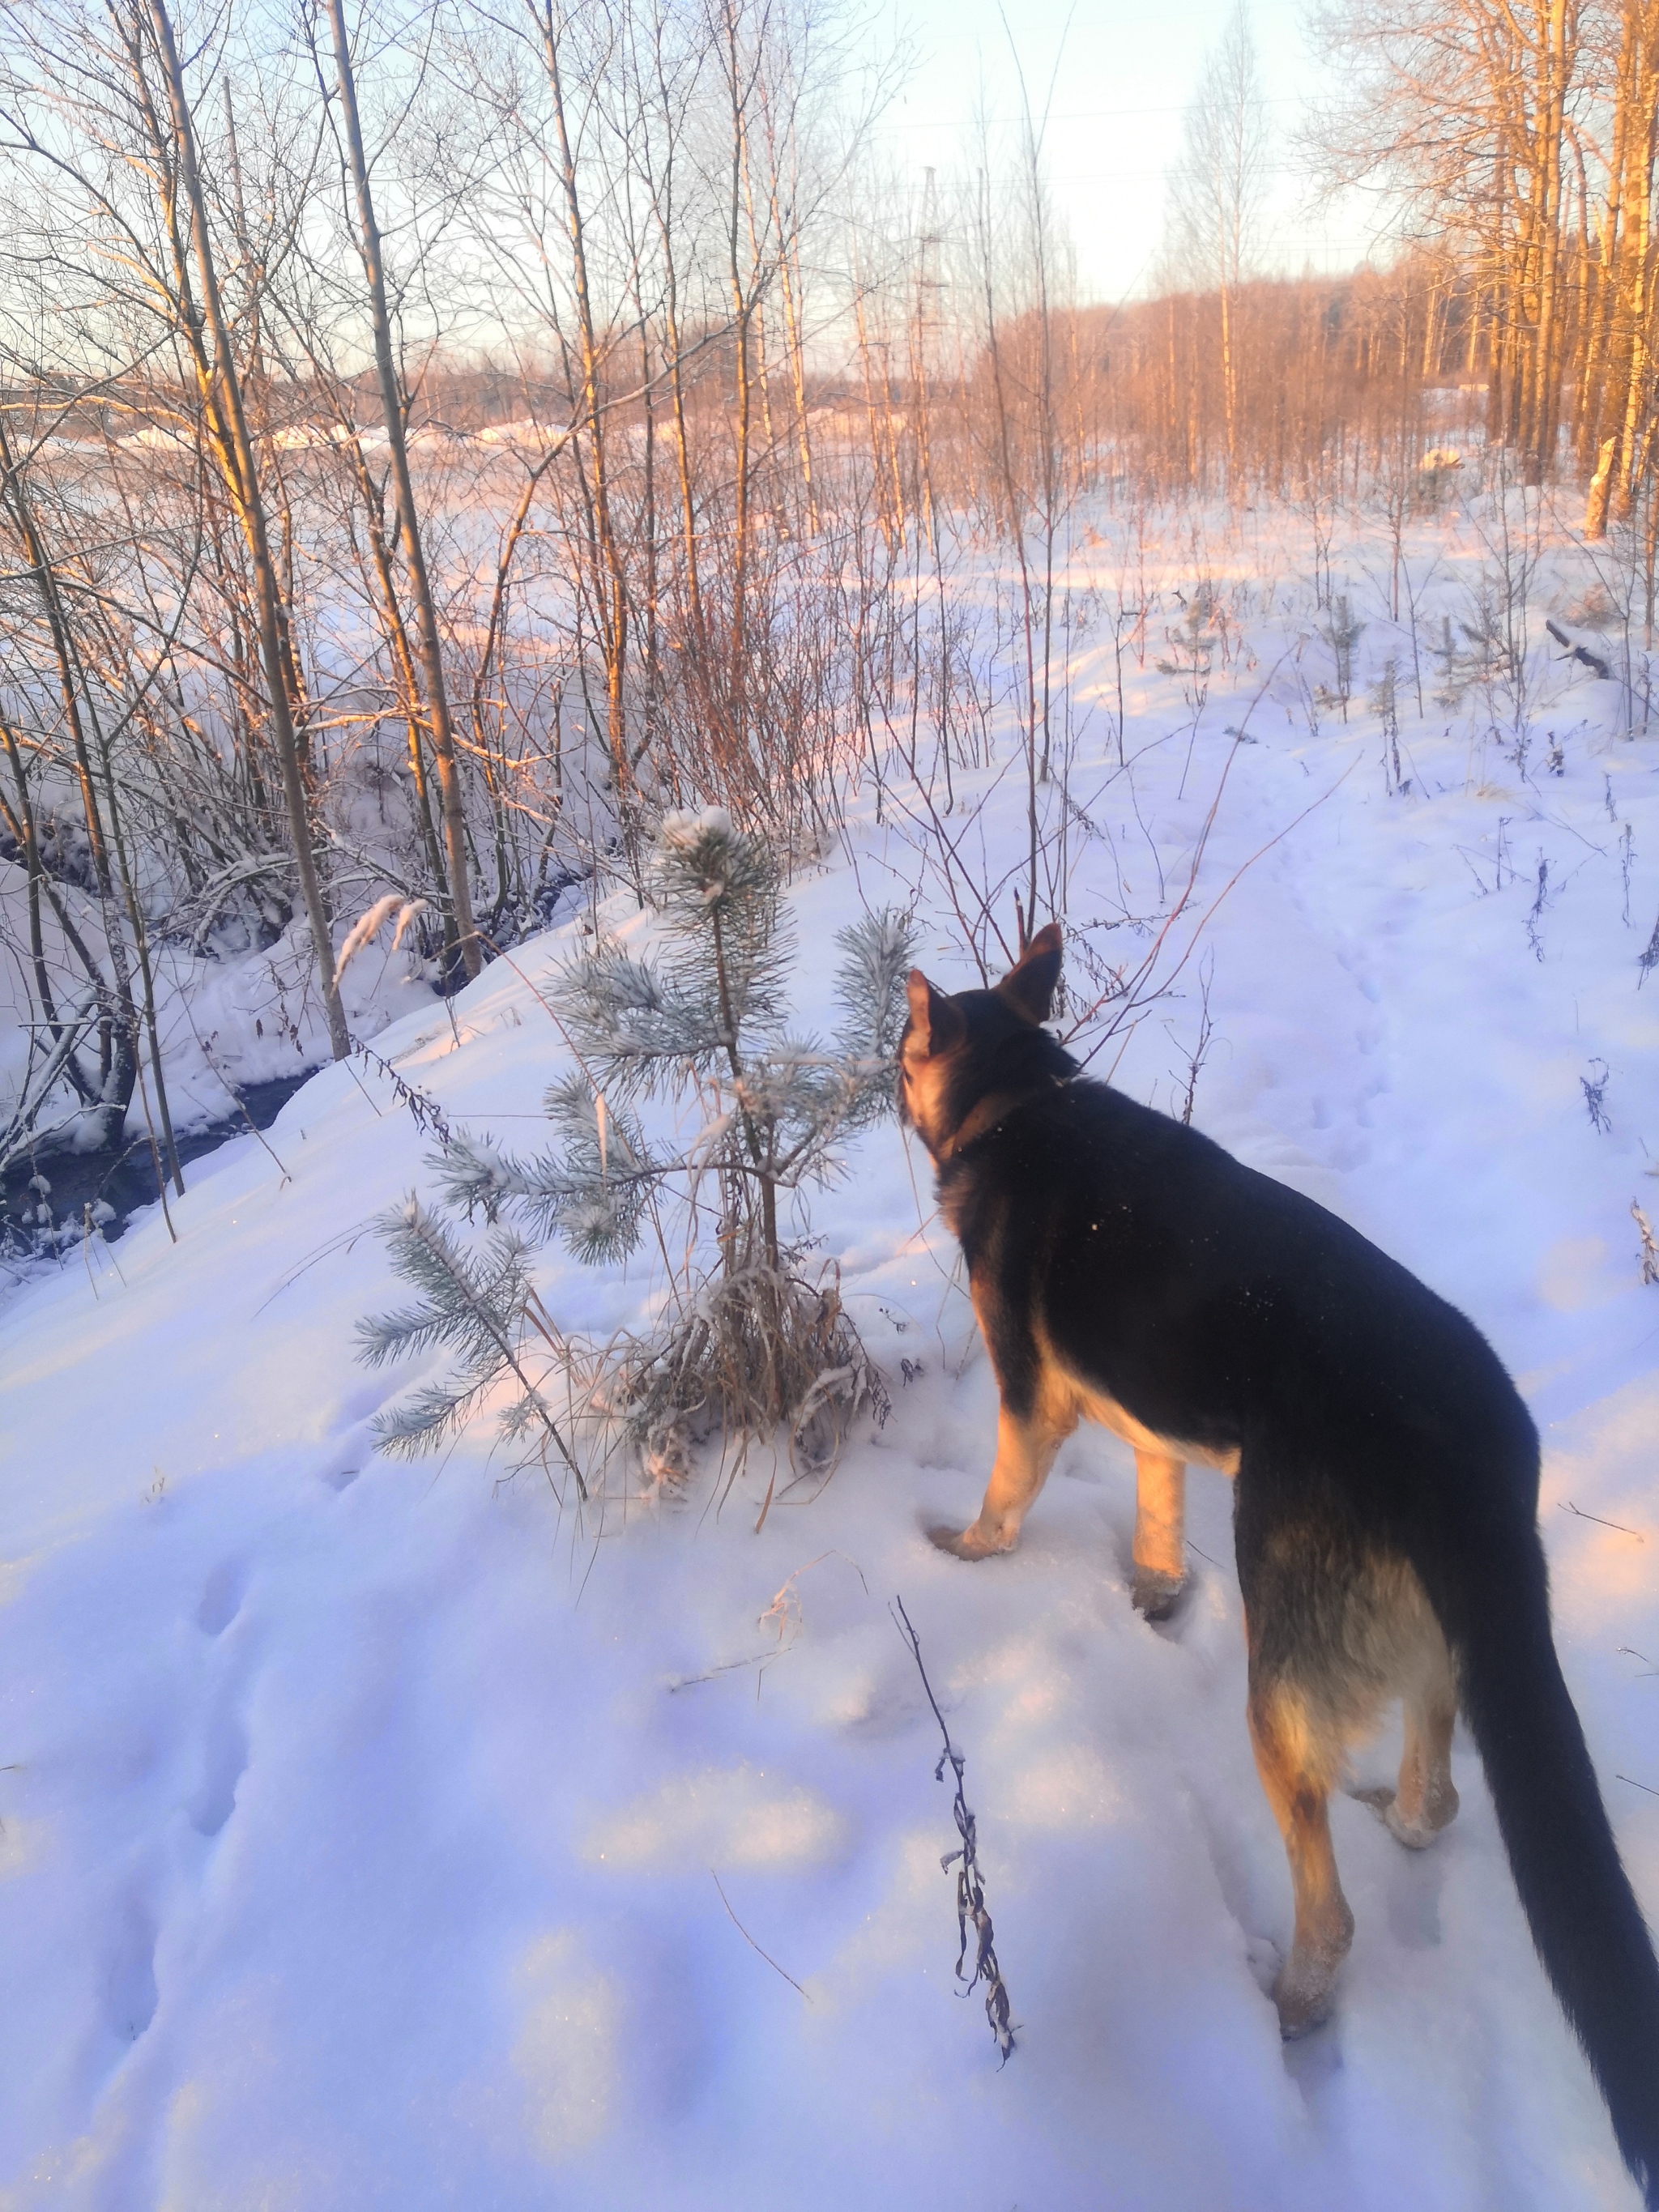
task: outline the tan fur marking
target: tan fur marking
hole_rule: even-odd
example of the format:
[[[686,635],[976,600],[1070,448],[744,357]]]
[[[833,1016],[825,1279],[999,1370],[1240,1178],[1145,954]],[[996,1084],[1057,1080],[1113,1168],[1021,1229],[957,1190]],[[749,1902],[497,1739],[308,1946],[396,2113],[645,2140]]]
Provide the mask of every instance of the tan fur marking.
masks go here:
[[[979,1516],[960,1536],[941,1530],[934,1532],[934,1541],[962,1559],[977,1559],[1014,1548],[1026,1512],[1041,1490],[1070,1427],[1055,1426],[1040,1418],[1020,1422],[1002,1407],[999,1411],[997,1454]]]
[[[1282,2034],[1292,2039],[1319,2025],[1329,2014],[1338,1967],[1351,1945],[1354,1923],[1340,1884],[1329,1835],[1328,1797],[1334,1776],[1326,1762],[1321,1733],[1297,1694],[1283,1684],[1252,1692],[1246,1711],[1259,1774],[1285,1842],[1295,1895],[1295,1927],[1291,1948],[1274,1986]]]
[[[1232,1479],[1237,1475],[1240,1454],[1236,1447],[1220,1452],[1190,1440],[1164,1436],[1150,1429],[1106,1394],[1078,1385],[1083,1413],[1130,1444],[1139,1455],[1206,1465]]]
[[[1137,1517],[1133,1555],[1136,1569],[1172,1583],[1167,1596],[1185,1576],[1184,1463],[1194,1460],[1236,1477],[1240,1456],[1237,1449],[1218,1453],[1188,1441],[1165,1437],[1146,1427],[1109,1396],[1065,1369],[1041,1325],[1032,1328],[1041,1364],[1030,1427],[1032,1439],[1053,1439],[1052,1446],[1035,1441],[1014,1449],[1006,1437],[1020,1425],[1000,1412],[998,1455],[979,1520],[946,1547],[965,1558],[1012,1547],[1026,1510],[1042,1485],[1059,1443],[1073,1432],[1080,1417],[1094,1420],[1131,1445],[1137,1456]],[[1045,1451],[1041,1474],[1016,1504],[1018,1455]],[[969,1287],[984,1340],[994,1341],[982,1301],[991,1294],[977,1283]]]
[[[1185,1575],[1184,1512],[1185,1464],[1180,1458],[1137,1449],[1135,1455],[1137,1482],[1137,1507],[1133,1549],[1135,1568],[1179,1582]]]
[[[1045,1370],[1052,1368],[1065,1387],[1075,1394],[1082,1416],[1099,1424],[1150,1458],[1201,1463],[1213,1468],[1231,1479],[1237,1476],[1240,1455],[1237,1447],[1218,1451],[1200,1443],[1153,1431],[1105,1392],[1065,1368],[1045,1330],[1038,1323],[1035,1332]]]
[[[999,1403],[997,1454],[978,1518],[957,1536],[940,1528],[932,1532],[934,1542],[961,1558],[977,1559],[1014,1548],[1024,1518],[1048,1477],[1060,1444],[1075,1429],[1079,1413],[1075,1393],[1051,1364],[1044,1363],[1031,1414],[1022,1420]],[[970,1281],[970,1296],[987,1346],[995,1341],[988,1303],[994,1294],[984,1283]]]
[[[930,1155],[938,1161],[947,1139],[941,1111],[951,1054],[930,1054],[912,1036],[907,1036],[900,1061],[903,1107]]]
[[[1416,1571],[1399,1558],[1375,1557],[1345,1587],[1336,1652],[1322,1651],[1316,1674],[1252,1684],[1248,1716],[1261,1778],[1284,1835],[1296,1899],[1296,1934],[1275,1992],[1283,2032],[1292,2037],[1317,2024],[1328,2012],[1335,1975],[1352,1935],[1352,1917],[1341,1893],[1329,1839],[1326,1802],[1353,1747],[1371,1734],[1394,1697],[1405,1701],[1406,1742],[1397,1788],[1361,1791],[1400,1841],[1416,1849],[1429,1844],[1455,1814],[1459,1802],[1450,1778],[1449,1754],[1456,1700],[1455,1674],[1443,1633]],[[1281,1539],[1288,1547],[1298,1541],[1292,1529]]]
[[[1132,1603],[1151,1621],[1169,1616],[1188,1584],[1184,1533],[1185,1462],[1165,1455],[1135,1451],[1137,1482],[1137,1507],[1133,1549]]]
[[[1455,1818],[1460,1802],[1450,1773],[1450,1751],[1457,1702],[1455,1672],[1443,1632],[1417,1575],[1405,1562],[1373,1566],[1355,1597],[1364,1621],[1348,1638],[1370,1688],[1364,1711],[1352,1711],[1343,1719],[1346,1743],[1351,1747],[1372,1731],[1382,1706],[1396,1695],[1404,1702],[1405,1741],[1396,1787],[1359,1791],[1400,1842],[1415,1850],[1425,1847]]]
[[[1455,1693],[1448,1677],[1444,1695],[1429,1703],[1407,1699],[1405,1712],[1405,1745],[1394,1802],[1384,1811],[1384,1820],[1396,1838],[1411,1848],[1425,1847],[1455,1818],[1459,1807],[1458,1794],[1451,1780],[1449,1756],[1455,1713]]]

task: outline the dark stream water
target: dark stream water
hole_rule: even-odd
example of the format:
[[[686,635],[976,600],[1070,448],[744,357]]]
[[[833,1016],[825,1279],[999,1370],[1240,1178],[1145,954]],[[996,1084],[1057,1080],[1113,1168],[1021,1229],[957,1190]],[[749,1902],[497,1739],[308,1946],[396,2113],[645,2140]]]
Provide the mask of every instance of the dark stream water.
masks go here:
[[[134,1209],[155,1202],[159,1194],[151,1152],[141,1116],[128,1115],[128,1130],[138,1121],[137,1138],[130,1134],[121,1147],[81,1153],[64,1152],[43,1153],[36,1162],[21,1161],[3,1174],[3,1217],[0,1218],[0,1243],[8,1231],[20,1243],[32,1242],[26,1222],[33,1222],[42,1195],[30,1186],[37,1172],[52,1186],[45,1200],[56,1225],[83,1221],[85,1206],[112,1207],[114,1218],[100,1221],[106,1239],[118,1238]],[[239,1095],[247,1119],[240,1112],[177,1137],[177,1151],[189,1185],[188,1164],[237,1136],[247,1134],[249,1119],[259,1130],[266,1127],[314,1070],[247,1085]]]

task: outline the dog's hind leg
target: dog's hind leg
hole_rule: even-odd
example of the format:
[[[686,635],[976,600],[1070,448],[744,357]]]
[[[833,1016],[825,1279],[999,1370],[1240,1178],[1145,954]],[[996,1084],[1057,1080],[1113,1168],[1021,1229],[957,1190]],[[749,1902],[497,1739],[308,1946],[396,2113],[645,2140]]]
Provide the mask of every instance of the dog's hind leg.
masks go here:
[[[1296,1898],[1293,1944],[1273,1989],[1282,2033],[1288,2040],[1321,2025],[1331,2009],[1336,1972],[1352,1941],[1353,1922],[1339,1881],[1329,1832],[1328,1800],[1340,1759],[1340,1749],[1328,1742],[1305,1698],[1286,1682],[1259,1680],[1253,1652],[1248,1718],[1259,1775],[1284,1838]]]
[[[1460,1802],[1450,1773],[1450,1749],[1457,1703],[1456,1680],[1444,1636],[1416,1576],[1408,1571],[1393,1576],[1386,1615],[1386,1636],[1376,1652],[1377,1668],[1403,1700],[1404,1747],[1396,1785],[1358,1789],[1352,1794],[1369,1805],[1400,1842],[1412,1849],[1425,1848],[1455,1819]]]
[[[1397,1785],[1393,1793],[1366,1793],[1396,1839],[1413,1850],[1427,1847],[1454,1819],[1459,1808],[1458,1795],[1451,1778],[1449,1755],[1456,1706],[1455,1684],[1449,1655],[1437,1625],[1432,1628],[1432,1644],[1421,1654],[1421,1664],[1404,1698],[1405,1741]]]
[[[1060,1444],[1077,1425],[1074,1410],[1068,1418],[1040,1407],[1024,1417],[1013,1415],[1004,1403],[999,1409],[997,1454],[980,1515],[968,1528],[959,1534],[943,1527],[928,1531],[933,1542],[960,1559],[976,1559],[1013,1548],[1025,1514],[1043,1485]]]
[[[1131,1598],[1134,1607],[1151,1620],[1168,1616],[1187,1584],[1184,1530],[1184,1462],[1138,1448],[1136,1451],[1137,1508],[1133,1547],[1133,1573]]]

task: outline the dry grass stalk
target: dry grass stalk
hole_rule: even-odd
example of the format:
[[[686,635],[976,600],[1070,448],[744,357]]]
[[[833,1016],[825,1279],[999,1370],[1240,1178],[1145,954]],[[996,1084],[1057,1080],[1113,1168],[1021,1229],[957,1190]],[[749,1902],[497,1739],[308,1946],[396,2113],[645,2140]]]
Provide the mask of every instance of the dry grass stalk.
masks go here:
[[[983,1981],[987,2016],[1004,2064],[1016,2046],[1010,1999],[995,1952],[993,1923],[986,1905],[982,1876],[977,1858],[975,1816],[967,1804],[964,1793],[965,1757],[952,1745],[947,1727],[927,1676],[917,1634],[899,1597],[894,1600],[896,1623],[911,1650],[944,1741],[944,1750],[935,1769],[935,1780],[942,1780],[947,1763],[956,1776],[952,1813],[961,1840],[960,1847],[940,1858],[944,1870],[958,1861],[957,1901],[960,1942],[956,1976],[966,1984],[964,1996]],[[965,1971],[972,1928],[975,1960],[972,1974]]]

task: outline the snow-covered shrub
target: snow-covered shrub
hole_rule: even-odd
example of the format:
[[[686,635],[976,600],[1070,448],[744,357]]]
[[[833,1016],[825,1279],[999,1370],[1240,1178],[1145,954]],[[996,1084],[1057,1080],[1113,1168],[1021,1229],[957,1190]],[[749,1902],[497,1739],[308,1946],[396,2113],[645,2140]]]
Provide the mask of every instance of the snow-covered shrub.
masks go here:
[[[101,1197],[83,1202],[78,1212],[71,1210],[60,1221],[52,1203],[52,1184],[37,1164],[13,1209],[0,1211],[0,1258],[17,1267],[73,1252],[116,1218],[115,1208]]]

